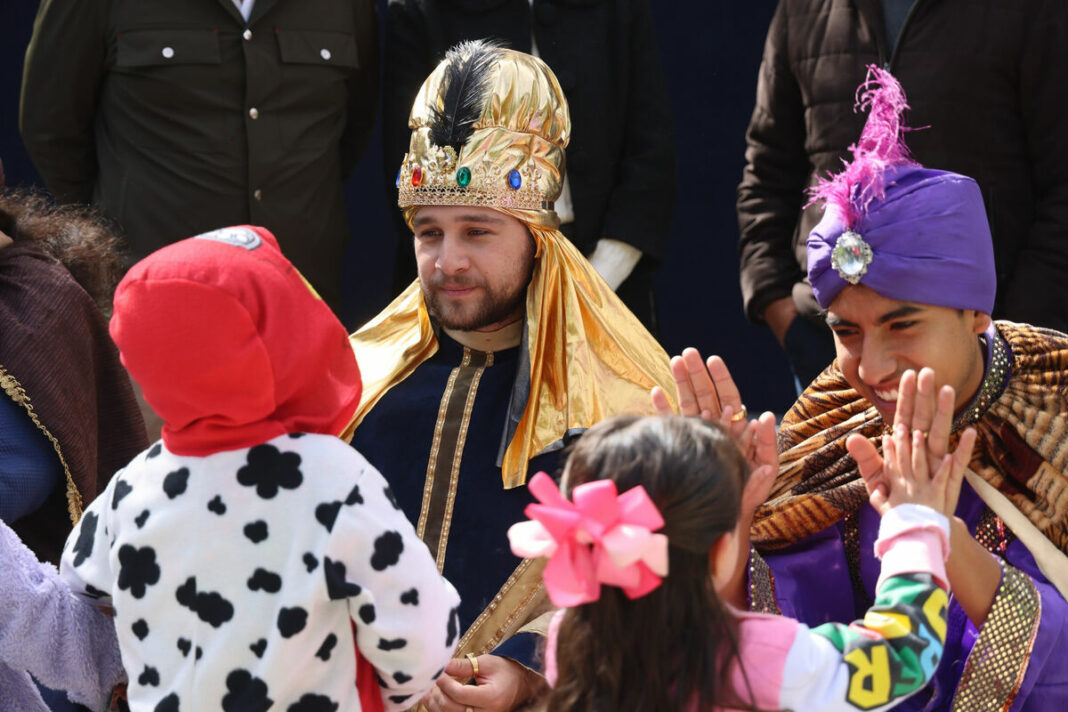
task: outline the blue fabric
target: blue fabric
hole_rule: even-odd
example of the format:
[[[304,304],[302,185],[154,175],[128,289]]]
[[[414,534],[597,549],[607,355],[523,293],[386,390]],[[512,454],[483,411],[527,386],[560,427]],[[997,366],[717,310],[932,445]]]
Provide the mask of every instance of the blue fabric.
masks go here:
[[[463,452],[443,574],[456,587],[461,597],[459,616],[462,630],[466,631],[491,600],[522,560],[511,553],[506,532],[513,523],[526,519],[522,511],[532,500],[526,486],[505,490],[496,460],[518,362],[518,347],[494,353],[494,364],[485,369],[478,385]],[[463,347],[441,333],[439,352],[418,366],[410,376],[385,394],[358,427],[351,443],[383,474],[393,489],[399,504],[414,526],[418,523],[431,445],[439,408],[450,375],[463,359]],[[536,668],[534,636],[523,636],[513,644],[503,643],[500,652],[528,666]],[[562,462],[559,451],[535,457],[528,468],[530,473],[545,471],[557,479]]]
[[[60,461],[51,443],[29,418],[24,408],[13,401],[5,395],[0,395],[0,519],[10,524],[35,511],[43,505],[53,491],[65,481]]]

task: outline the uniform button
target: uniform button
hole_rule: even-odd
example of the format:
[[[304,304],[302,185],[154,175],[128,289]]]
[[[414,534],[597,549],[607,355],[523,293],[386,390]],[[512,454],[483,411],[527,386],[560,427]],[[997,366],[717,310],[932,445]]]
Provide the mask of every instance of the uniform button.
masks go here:
[[[247,41],[251,40],[252,38],[252,33],[250,29],[245,29],[243,33],[242,34],[243,39]]]
[[[162,49],[161,53],[164,58],[169,59],[174,57],[175,53],[174,48],[167,46]]]
[[[323,60],[330,60],[332,55],[329,49],[324,48],[320,50],[320,55]]]
[[[255,189],[253,193],[253,196],[256,201],[262,201],[262,190],[260,189]]]
[[[254,120],[259,117],[259,110],[255,107],[249,108],[249,114],[250,118]]]

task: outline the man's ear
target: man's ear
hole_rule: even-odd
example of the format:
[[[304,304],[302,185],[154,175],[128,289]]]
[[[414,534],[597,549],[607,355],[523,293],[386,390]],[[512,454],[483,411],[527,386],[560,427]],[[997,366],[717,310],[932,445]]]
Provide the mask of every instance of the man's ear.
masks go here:
[[[975,311],[975,318],[973,324],[973,330],[976,335],[981,334],[985,332],[992,322],[990,315],[979,311]]]

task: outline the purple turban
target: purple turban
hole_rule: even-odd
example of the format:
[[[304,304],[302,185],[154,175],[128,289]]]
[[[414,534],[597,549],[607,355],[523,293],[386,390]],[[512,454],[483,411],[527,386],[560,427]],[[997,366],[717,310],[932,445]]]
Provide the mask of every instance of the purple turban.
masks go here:
[[[891,74],[870,66],[868,79],[858,90],[859,106],[870,108],[870,114],[858,143],[851,147],[854,159],[838,174],[820,182],[813,192],[813,201],[822,200],[826,205],[824,216],[807,238],[808,277],[818,304],[825,310],[847,284],[864,284],[888,299],[992,313],[996,284],[992,239],[983,201],[977,182],[963,175],[925,168],[913,162],[901,137],[901,115],[907,106],[902,88]]]
[[[841,218],[841,211],[831,204],[807,239],[809,280],[821,309],[825,309],[849,282],[863,284],[889,299],[960,309],[974,309],[990,315],[994,305],[996,278],[991,234],[979,187],[973,179],[954,173],[907,165],[888,169],[885,174],[885,197],[873,201],[850,230]]]

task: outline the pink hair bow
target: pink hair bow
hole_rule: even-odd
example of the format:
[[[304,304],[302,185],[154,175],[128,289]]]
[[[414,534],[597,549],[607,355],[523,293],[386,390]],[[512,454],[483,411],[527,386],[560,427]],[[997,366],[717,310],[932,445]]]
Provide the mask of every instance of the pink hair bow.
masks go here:
[[[540,504],[530,504],[524,511],[531,520],[513,525],[508,533],[513,553],[524,558],[548,557],[543,577],[548,595],[556,606],[569,607],[598,600],[601,584],[617,586],[631,599],[638,598],[657,588],[668,571],[668,540],[666,535],[652,532],[663,527],[664,520],[642,486],[637,486],[618,496],[615,483],[609,480],[599,480],[580,485],[572,491],[573,501],[567,501],[548,474],[539,471],[529,482],[529,489]]]

